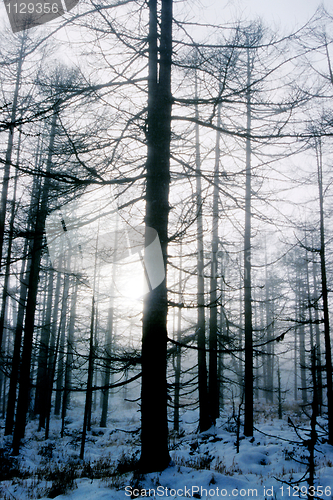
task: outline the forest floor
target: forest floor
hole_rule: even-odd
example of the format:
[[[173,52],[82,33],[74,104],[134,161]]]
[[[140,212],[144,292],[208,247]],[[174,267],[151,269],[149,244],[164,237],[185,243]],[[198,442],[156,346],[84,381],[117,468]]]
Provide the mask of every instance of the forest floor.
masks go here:
[[[140,418],[136,405],[129,403],[121,403],[120,398],[110,411],[108,428],[98,427],[97,411],[87,438],[84,461],[79,459],[82,423],[80,404],[72,400],[72,410],[67,413],[65,437],[60,438],[61,421],[57,417],[52,418],[49,440],[44,440],[44,431],[38,431],[38,419],[29,422],[19,457],[10,457],[10,438],[3,436],[4,421],[0,421],[1,430],[0,445],[0,498],[6,500],[17,500],[54,498],[72,500],[117,500],[142,496],[153,499],[164,498],[197,498],[206,499],[230,497],[234,498],[270,500],[282,500],[292,498],[307,498],[309,490],[307,481],[308,459],[309,420],[297,405],[289,405],[280,420],[276,415],[276,406],[256,405],[255,430],[253,438],[244,437],[241,430],[239,438],[239,450],[237,454],[237,426],[230,407],[226,408],[216,426],[205,433],[197,433],[197,412],[187,412],[182,416],[181,433],[180,437],[170,432],[170,446],[172,462],[164,472],[141,475],[134,471],[140,453],[139,428]],[[315,485],[314,498],[333,499],[333,447],[328,445],[324,430],[325,421],[319,417],[317,429],[319,436],[315,453]]]

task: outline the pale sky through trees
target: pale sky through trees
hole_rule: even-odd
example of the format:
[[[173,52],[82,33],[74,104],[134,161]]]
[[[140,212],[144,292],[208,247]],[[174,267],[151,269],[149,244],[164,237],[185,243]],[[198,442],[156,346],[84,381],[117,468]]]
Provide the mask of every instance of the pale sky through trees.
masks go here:
[[[331,496],[333,453],[333,397],[329,316],[333,311],[333,177],[332,173],[333,105],[333,0],[98,0],[82,0],[70,13],[25,32],[12,34],[3,3],[27,0],[0,0],[1,76],[1,155],[0,251],[0,499],[7,484],[19,500],[45,495],[38,482],[31,483],[31,496],[19,497],[20,482],[45,481],[45,493],[51,497],[49,474],[62,478],[62,472],[73,468],[73,477],[64,494],[83,479],[110,479],[108,495],[84,495],[77,499],[124,500],[122,488],[133,471],[132,484],[141,485],[136,473],[158,473],[153,484],[187,484],[191,467],[196,484],[228,488],[273,487],[258,497],[282,500],[284,490],[305,482],[312,488],[315,480]],[[2,487],[3,462],[6,448],[13,473]],[[166,480],[159,474],[171,461],[174,473]],[[19,456],[20,472],[11,457],[11,433],[13,454]]]
[[[215,24],[222,24],[239,19],[248,19],[262,18],[265,24],[275,27],[283,31],[289,31],[301,26],[309,20],[315,13],[317,8],[321,5],[325,8],[329,8],[329,2],[326,0],[322,1],[318,0],[282,0],[278,1],[246,0],[189,0],[184,2],[183,7],[180,2],[180,8],[191,12],[191,17],[193,21],[205,22]],[[3,1],[0,4],[0,16],[7,18]],[[55,24],[51,22],[46,24],[50,26]],[[5,23],[9,25],[8,18]]]
[[[315,13],[317,8],[321,5],[327,8],[329,7],[327,0],[320,2],[320,0],[283,0],[275,1],[271,0],[267,1],[259,0],[196,0],[192,16],[197,18],[197,12],[200,11],[200,18],[201,22],[209,22],[213,24],[222,24],[229,21],[234,21],[238,19],[254,19],[258,17],[262,18],[264,23],[276,28],[280,28],[282,32],[294,29],[306,23]]]

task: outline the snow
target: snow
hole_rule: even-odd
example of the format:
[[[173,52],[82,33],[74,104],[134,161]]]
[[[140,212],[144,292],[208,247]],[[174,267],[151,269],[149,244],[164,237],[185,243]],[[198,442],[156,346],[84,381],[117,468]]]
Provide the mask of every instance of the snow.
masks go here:
[[[45,442],[43,431],[37,432],[38,421],[34,420],[29,423],[19,458],[21,477],[8,478],[0,483],[0,498],[22,500],[39,498],[46,500],[50,495],[59,500],[114,500],[130,498],[147,497],[152,499],[165,498],[201,498],[205,500],[213,498],[258,498],[262,500],[282,500],[293,497],[308,498],[305,494],[298,494],[297,485],[306,494],[307,488],[306,475],[309,452],[288,422],[289,416],[303,439],[308,439],[309,419],[295,406],[283,415],[283,419],[279,421],[273,410],[269,411],[263,406],[257,407],[255,422],[256,429],[253,438],[245,437],[240,433],[239,454],[236,449],[236,428],[231,416],[231,408],[226,408],[215,426],[207,432],[200,434],[196,432],[196,412],[188,412],[183,416],[182,438],[170,433],[170,452],[172,461],[169,467],[162,472],[139,475],[131,470],[127,463],[140,455],[139,427],[140,419],[136,404],[122,404],[121,398],[115,395],[109,417],[108,429],[98,427],[99,409],[93,419],[92,431],[88,433],[84,462],[79,459],[82,422],[81,413],[76,406],[69,412],[64,439],[60,437],[61,421],[54,416],[51,421],[50,438]],[[318,489],[318,498],[333,500],[333,447],[327,444],[323,430],[318,426],[319,439],[315,453],[316,461],[315,484]],[[74,471],[72,489],[64,492],[56,489],[56,478],[61,478],[63,473],[67,473]],[[1,448],[10,446],[10,438],[1,436]],[[317,422],[322,426],[327,425],[322,417]],[[4,426],[2,421],[1,429],[2,435]]]

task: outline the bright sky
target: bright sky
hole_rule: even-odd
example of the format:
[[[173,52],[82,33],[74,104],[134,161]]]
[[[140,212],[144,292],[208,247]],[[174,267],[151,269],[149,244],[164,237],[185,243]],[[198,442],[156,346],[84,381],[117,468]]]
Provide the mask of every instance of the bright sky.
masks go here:
[[[321,0],[194,0],[195,8],[194,12],[199,11],[201,19],[214,24],[223,24],[227,21],[233,21],[240,18],[251,20],[260,17],[264,20],[265,24],[284,30],[290,31],[306,23],[314,14],[319,5],[324,5],[328,10],[332,10],[332,4],[327,0],[319,1]]]
[[[252,20],[259,17],[263,19],[266,25],[284,32],[289,32],[307,22],[314,14],[317,8],[322,5],[332,13],[332,4],[330,0],[223,0],[185,0],[186,7],[185,8],[186,12],[191,11],[193,20],[215,24],[223,24],[227,22],[243,19]],[[0,5],[0,16],[7,17],[5,11],[3,2],[1,0]],[[177,8],[182,8],[182,2],[176,0]]]

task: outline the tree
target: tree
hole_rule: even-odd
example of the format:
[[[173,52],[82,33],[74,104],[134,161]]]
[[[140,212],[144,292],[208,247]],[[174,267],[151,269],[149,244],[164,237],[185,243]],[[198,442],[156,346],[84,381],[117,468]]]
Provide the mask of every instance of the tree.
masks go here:
[[[198,382],[199,404],[199,427],[201,432],[208,430],[212,424],[209,405],[207,379],[206,350],[206,335],[205,312],[204,260],[204,245],[203,222],[203,202],[202,197],[201,174],[200,141],[199,128],[199,124],[195,123],[195,156],[196,180],[197,238],[197,329],[198,359]],[[198,99],[197,68],[195,71],[195,99]],[[197,121],[199,118],[198,105],[195,106],[195,114]]]
[[[158,34],[158,0],[149,0],[149,64],[148,87],[147,144],[148,149],[146,167],[147,174],[146,187],[146,208],[145,225],[157,231],[161,244],[165,269],[166,271],[167,257],[168,227],[170,170],[171,110],[172,103],[171,94],[172,23],[172,0],[161,0],[160,5],[160,34]],[[148,293],[144,301],[142,347],[141,430],[141,446],[140,469],[146,472],[162,470],[169,464],[167,406],[166,358],[167,346],[167,288],[165,279],[158,287]]]
[[[20,36],[20,48],[17,62],[16,79],[14,90],[13,100],[11,114],[10,118],[11,124],[9,131],[3,177],[2,184],[1,199],[0,222],[0,268],[2,261],[3,249],[5,225],[7,200],[10,176],[10,170],[12,159],[14,132],[14,126],[17,115],[17,109],[20,85],[21,83],[22,67],[24,60],[27,42],[27,33],[23,32]],[[1,329],[0,346],[1,350],[2,335],[3,331]]]
[[[43,244],[43,238],[45,221],[47,213],[48,198],[50,186],[50,179],[47,175],[51,170],[52,158],[56,128],[57,112],[55,111],[52,122],[51,127],[49,147],[46,170],[46,175],[42,190],[40,205],[37,211],[37,215],[35,227],[35,233],[32,245],[31,256],[31,265],[29,274],[29,278],[24,333],[24,341],[19,383],[19,391],[15,426],[13,440],[13,453],[17,455],[19,452],[20,443],[25,434],[26,418],[29,406],[30,386],[30,372],[35,315],[37,300],[38,281]]]
[[[317,178],[319,197],[320,230],[320,251],[319,249],[321,272],[321,288],[323,305],[324,325],[325,358],[326,366],[327,397],[328,415],[328,427],[329,443],[333,446],[333,397],[332,374],[332,359],[330,333],[329,311],[328,302],[328,291],[326,269],[326,253],[324,214],[324,202],[323,179],[322,153],[321,146],[321,137],[315,137],[315,143],[317,163]]]
[[[218,358],[217,354],[218,348],[218,324],[217,320],[218,304],[218,299],[217,295],[218,287],[218,260],[219,230],[219,191],[220,157],[220,140],[221,132],[217,130],[216,135],[215,158],[213,185],[212,245],[211,260],[210,293],[210,300],[209,339],[209,394],[210,414],[214,424],[219,415],[219,388],[218,365]],[[219,129],[221,125],[221,102],[217,107],[217,128]]]

